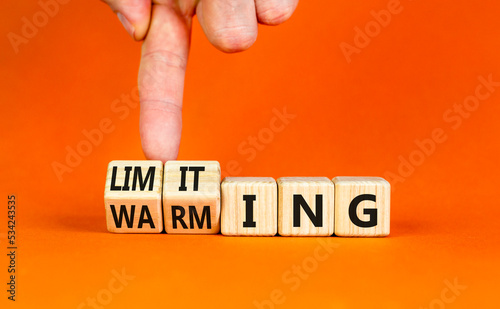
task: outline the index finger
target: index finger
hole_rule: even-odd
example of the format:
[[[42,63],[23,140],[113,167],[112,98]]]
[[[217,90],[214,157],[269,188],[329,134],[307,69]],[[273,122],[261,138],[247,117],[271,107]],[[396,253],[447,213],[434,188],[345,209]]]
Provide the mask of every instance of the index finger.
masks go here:
[[[138,80],[141,104],[140,111],[140,131],[143,150],[147,158],[165,161],[177,158],[180,141],[182,125],[182,104],[185,72],[188,58],[190,38],[191,18],[184,15],[171,6],[154,4],[152,8],[152,16],[150,28],[142,48],[142,54]]]

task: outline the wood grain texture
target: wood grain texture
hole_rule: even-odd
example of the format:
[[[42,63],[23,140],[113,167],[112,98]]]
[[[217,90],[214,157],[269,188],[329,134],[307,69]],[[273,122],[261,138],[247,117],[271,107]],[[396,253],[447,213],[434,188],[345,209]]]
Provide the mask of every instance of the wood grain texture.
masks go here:
[[[221,234],[228,236],[274,236],[277,232],[277,183],[272,177],[227,177],[222,181],[221,188],[222,195],[221,216]],[[247,209],[247,203],[243,196],[252,198],[253,211],[251,217],[247,217],[246,213]],[[243,222],[247,222],[246,227]]]
[[[118,233],[160,233],[163,229],[162,201],[161,197],[162,191],[163,165],[161,161],[111,161],[108,166],[104,197],[107,227],[108,231]],[[148,174],[149,168],[154,168],[153,174]],[[127,177],[126,167],[130,169]],[[113,182],[113,173],[115,173],[115,178]],[[141,184],[145,187],[141,189]]]
[[[217,234],[220,230],[220,187],[221,175],[220,166],[217,161],[167,161],[164,170],[163,199],[163,208],[166,232],[172,234]],[[185,173],[185,181],[182,180],[182,169],[187,169]],[[195,182],[196,174],[198,174],[197,188]],[[203,171],[196,172],[195,169],[203,168]],[[181,190],[182,186],[186,191]]]
[[[336,177],[332,180],[335,186],[335,234],[338,236],[387,236],[390,232],[390,183],[379,177]],[[356,217],[350,219],[349,210],[350,206],[354,199],[362,195],[373,195],[375,200],[364,200],[359,203],[355,209]],[[361,227],[352,222],[357,219],[356,218],[368,225],[375,225],[368,227]],[[377,217],[374,221],[374,215],[375,211]]]
[[[333,234],[334,230],[334,187],[332,182],[326,177],[282,177],[277,180],[278,188],[278,231],[281,236],[329,236]],[[294,213],[294,195],[301,195],[314,214],[317,216],[316,207],[317,196],[319,196],[322,202],[322,211],[321,213],[322,219],[319,225],[316,227],[301,206],[298,213]],[[300,214],[300,226],[294,226],[294,217]]]

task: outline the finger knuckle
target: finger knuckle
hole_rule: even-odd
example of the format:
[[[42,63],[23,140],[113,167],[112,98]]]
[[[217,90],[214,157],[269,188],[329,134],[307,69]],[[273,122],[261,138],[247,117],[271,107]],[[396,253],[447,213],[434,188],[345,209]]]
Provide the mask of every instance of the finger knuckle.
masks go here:
[[[181,69],[184,70],[186,69],[187,59],[184,57],[174,52],[166,50],[156,50],[154,51],[148,52],[142,55],[143,61],[148,60],[158,65],[163,65],[168,67]]]
[[[182,113],[182,106],[177,102],[171,99],[167,98],[160,98],[156,99],[148,98],[141,101],[143,111],[153,112],[158,115],[162,115],[164,116],[168,115],[177,116]]]

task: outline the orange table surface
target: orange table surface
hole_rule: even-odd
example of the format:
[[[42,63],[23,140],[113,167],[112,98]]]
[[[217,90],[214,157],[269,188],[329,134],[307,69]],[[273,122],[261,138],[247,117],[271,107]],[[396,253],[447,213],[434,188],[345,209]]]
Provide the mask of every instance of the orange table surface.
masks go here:
[[[259,26],[259,40],[246,52],[227,56],[211,46],[195,20],[186,79],[183,114],[184,125],[179,160],[219,160],[224,176],[383,176],[392,183],[391,235],[386,238],[227,237],[221,236],[123,235],[106,232],[103,197],[107,163],[119,159],[143,160],[138,127],[139,111],[135,88],[141,45],[131,40],[111,10],[98,1],[69,0],[17,49],[10,42],[9,33],[21,34],[25,18],[31,20],[41,9],[37,1],[1,1],[0,48],[1,129],[0,191],[0,308],[16,308],[250,308],[497,308],[499,268],[499,191],[500,121],[500,2],[400,0],[401,10],[384,25],[375,26],[377,13],[393,1],[302,1],[291,19],[279,27]],[[17,195],[17,219],[16,302],[8,301],[7,195]],[[67,158],[68,153],[92,145],[78,158]],[[96,134],[102,121],[111,125],[106,133]],[[363,42],[358,31],[372,34]],[[286,121],[276,116],[281,113],[291,114]],[[55,167],[66,166],[63,172]]]

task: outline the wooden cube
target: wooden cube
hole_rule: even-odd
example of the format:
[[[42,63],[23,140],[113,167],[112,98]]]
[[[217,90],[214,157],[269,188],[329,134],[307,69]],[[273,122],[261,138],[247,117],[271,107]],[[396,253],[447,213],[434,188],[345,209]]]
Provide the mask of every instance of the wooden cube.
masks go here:
[[[241,235],[252,236],[274,236],[277,232],[277,185],[275,180],[270,177],[226,177],[221,184],[222,197],[221,214],[221,234],[229,236]]]
[[[278,231],[281,236],[329,236],[333,234],[334,230],[334,187],[332,182],[326,177],[285,177],[277,179],[278,189]]]
[[[162,189],[163,165],[161,161],[111,161],[108,166],[105,190],[105,204],[107,227],[109,232],[124,233],[159,233],[163,230],[162,201],[161,197]]]
[[[382,178],[376,177],[336,177],[332,180],[335,186],[335,234],[338,236],[387,236],[390,232],[390,184]]]
[[[217,161],[167,161],[165,165],[163,191],[163,208],[166,232],[172,234],[217,234],[220,230],[220,185],[221,175],[220,166]]]

